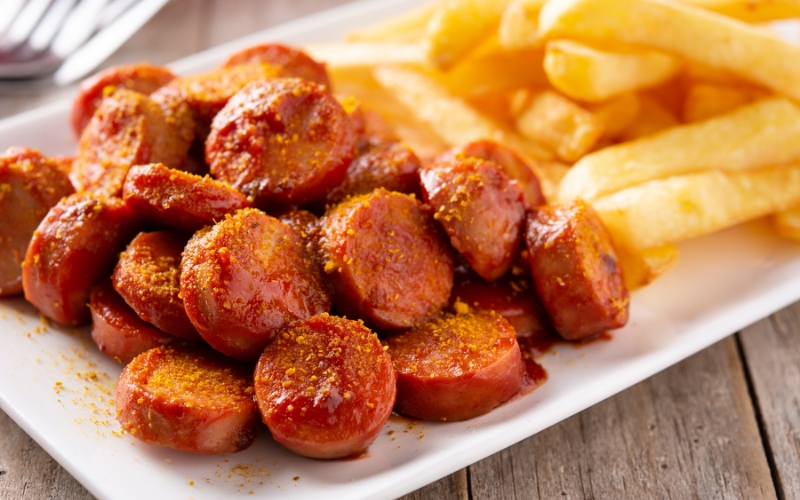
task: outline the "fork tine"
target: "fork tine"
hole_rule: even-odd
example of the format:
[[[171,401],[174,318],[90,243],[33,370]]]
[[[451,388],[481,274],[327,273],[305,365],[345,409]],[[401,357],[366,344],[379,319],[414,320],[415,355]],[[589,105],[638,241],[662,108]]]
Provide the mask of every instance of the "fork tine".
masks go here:
[[[51,47],[52,51],[60,57],[66,57],[76,50],[90,37],[97,27],[99,21],[100,13],[108,2],[108,0],[82,0],[70,13],[67,17],[61,29],[55,38]]]
[[[41,52],[49,47],[64,20],[76,2],[76,0],[56,0],[54,2],[32,34],[29,40],[28,44],[33,51],[37,53]]]
[[[13,21],[19,11],[25,2],[25,0],[5,0],[4,8],[0,12],[0,37],[4,34]]]
[[[51,0],[30,0],[18,14],[16,18],[4,36],[0,40],[0,51],[12,51],[24,43],[33,31],[49,7]]]

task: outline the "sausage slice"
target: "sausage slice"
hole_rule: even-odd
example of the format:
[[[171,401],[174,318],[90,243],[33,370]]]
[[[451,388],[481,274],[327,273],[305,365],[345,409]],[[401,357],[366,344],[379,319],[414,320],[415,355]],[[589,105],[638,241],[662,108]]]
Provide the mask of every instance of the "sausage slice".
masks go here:
[[[454,270],[452,251],[443,239],[430,215],[424,211],[421,202],[410,196],[379,189],[369,194],[352,198],[331,209],[320,221],[321,228],[320,249],[325,271],[335,290],[335,303],[338,310],[346,315],[361,319],[378,329],[397,329],[408,328],[421,323],[434,316],[446,305],[452,287]]]
[[[528,217],[526,234],[531,272],[537,289],[554,326],[561,336],[568,340],[579,340],[599,334],[609,329],[620,328],[628,322],[629,297],[609,234],[592,207],[580,199],[565,205],[537,207]]]
[[[513,328],[502,316],[490,311],[455,315],[447,314],[412,330],[390,337],[385,341],[398,377],[396,411],[414,417],[432,420],[464,420],[484,414],[518,393],[522,379],[520,351]]]
[[[435,217],[446,231],[454,248],[460,252],[479,275],[490,282],[497,279],[506,273],[517,259],[521,248],[523,227],[525,219],[525,202],[517,182],[508,177],[497,164],[471,157],[438,160],[422,170],[420,174],[424,198],[435,210]]]
[[[112,275],[112,280],[114,288],[139,317],[167,333],[189,340],[197,340],[201,338],[187,316],[180,294],[181,256],[188,239],[188,236],[168,231],[142,232],[135,237],[121,255]]]
[[[342,106],[321,85],[294,78],[283,78],[251,83],[233,97],[215,118],[206,145],[206,158],[213,175],[253,198],[256,206],[263,207],[304,204],[322,198],[331,187],[340,184],[355,153],[355,136],[352,123]]]
[[[100,285],[92,292],[90,306],[92,318],[92,327],[91,334],[94,341],[102,353],[116,360],[121,364],[126,365],[138,355],[150,349],[174,341],[175,337],[167,334],[141,319],[115,290],[110,281]]]
[[[304,248],[302,240],[289,226],[255,209],[244,209],[213,226],[200,231],[190,240],[183,254],[180,282],[181,291],[188,316],[203,338],[213,347],[224,354],[243,360],[256,360],[277,330],[291,321],[307,318],[330,310],[331,300],[327,287]]]
[[[119,378],[116,394],[117,418],[124,431],[145,442],[192,453],[209,454],[238,452],[250,447],[260,428],[257,407],[253,397],[252,377],[248,370],[230,360],[210,351],[196,349],[176,344],[154,348],[137,357],[126,366]]]
[[[231,214],[240,209],[250,207],[251,203],[245,196],[225,183],[169,168],[161,164],[151,164],[131,167],[123,185],[123,197],[126,203],[144,219],[155,224],[164,225],[188,231],[194,231],[222,220],[226,214]]]
[[[66,325],[77,325],[88,322],[90,318],[88,305],[92,288],[110,275],[119,252],[137,231],[138,219],[119,199],[97,197],[87,193],[70,195],[52,208],[34,233],[23,264],[23,286],[26,299],[39,309],[44,316]]]
[[[280,331],[274,342],[266,347],[255,370],[255,386],[256,396],[263,420],[277,441],[296,453],[313,458],[329,459],[357,455],[364,452],[374,440],[390,416],[396,395],[396,379],[391,360],[382,347],[376,335],[360,322],[323,314],[290,325]]]
[[[29,244],[36,228],[50,209],[63,197],[72,193],[73,189],[66,174],[60,170],[55,161],[41,155],[38,151],[25,148],[11,148],[0,155],[0,297],[22,294],[22,264]]]
[[[314,82],[331,89],[331,83],[324,63],[317,62],[301,50],[278,43],[269,43],[251,47],[231,55],[222,66],[229,67],[245,64],[267,63],[277,69],[280,77],[295,77]]]

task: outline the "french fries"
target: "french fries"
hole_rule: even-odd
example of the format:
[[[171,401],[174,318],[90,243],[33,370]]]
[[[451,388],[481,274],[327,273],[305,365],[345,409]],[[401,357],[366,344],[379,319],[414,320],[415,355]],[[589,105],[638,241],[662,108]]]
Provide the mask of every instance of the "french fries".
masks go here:
[[[654,98],[648,95],[644,95],[639,98],[639,111],[632,123],[618,134],[617,138],[623,141],[631,141],[639,138],[648,136],[678,125],[679,121],[664,105]]]
[[[536,47],[541,45],[541,40],[538,33],[538,19],[541,9],[548,0],[512,0],[508,5],[502,16],[498,30],[499,41],[504,46],[510,49],[519,49],[529,47]]]
[[[773,215],[772,220],[774,228],[777,234],[784,238],[796,241],[800,241],[800,205],[798,205],[785,210],[781,211]]]
[[[626,288],[631,291],[641,288],[649,284],[675,267],[679,259],[679,251],[673,244],[667,244],[659,247],[635,251],[631,250],[619,245],[616,246],[618,261],[622,270]]]
[[[743,172],[723,172],[716,170],[655,180],[626,189],[596,200],[592,204],[616,241],[633,250],[644,250],[700,236],[800,204],[800,163],[789,166],[767,168]]]
[[[403,43],[412,43],[421,41],[424,37],[430,20],[438,7],[438,1],[432,1],[402,15],[387,20],[383,22],[350,32],[346,37],[347,42],[373,42],[384,43],[388,42]]]
[[[555,40],[547,43],[544,64],[545,71],[550,82],[554,87],[566,95],[577,100],[591,102],[600,102],[625,93],[658,85],[674,76],[681,67],[679,60],[665,53],[648,49],[603,50],[569,40]]]
[[[641,103],[639,96],[635,93],[631,92],[602,103],[586,105],[586,107],[603,125],[604,133],[604,137],[609,138],[615,138],[632,124],[639,114]]]
[[[739,171],[789,163],[800,159],[800,108],[785,98],[772,98],[742,107],[731,113],[702,122],[675,127],[653,136],[607,148],[582,158],[563,179],[559,192],[559,200],[566,201],[579,197],[588,201],[651,180],[703,170],[720,170]]]
[[[684,99],[682,115],[683,121],[688,123],[702,120],[729,112],[743,105],[765,96],[764,93],[748,87],[737,87],[704,83],[698,83],[690,86]]]
[[[621,42],[646,46],[719,68],[726,69],[789,97],[800,100],[800,65],[792,62],[800,60],[800,47],[791,45],[760,29],[719,15],[673,2],[654,0],[564,0],[547,3],[540,14],[540,33],[545,39],[572,38],[610,43]]]
[[[381,64],[400,64],[416,66],[424,66],[427,62],[426,54],[420,44],[384,43],[371,43],[355,42],[353,43],[338,43],[309,45],[302,47],[313,59],[326,63],[326,69],[335,78],[346,78],[343,73],[354,73],[362,74],[364,70],[371,71],[374,66]]]
[[[800,17],[800,1],[796,0],[680,0],[683,4],[692,5],[716,12],[726,16],[748,22],[755,23],[783,19]]]

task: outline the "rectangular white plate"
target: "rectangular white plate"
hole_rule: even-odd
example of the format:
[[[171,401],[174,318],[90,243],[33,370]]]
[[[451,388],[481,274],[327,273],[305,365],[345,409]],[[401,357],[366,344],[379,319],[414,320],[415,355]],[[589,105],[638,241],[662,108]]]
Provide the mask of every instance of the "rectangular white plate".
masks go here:
[[[542,358],[550,378],[543,387],[480,418],[460,423],[421,423],[410,427],[407,421],[392,420],[362,460],[325,462],[306,459],[283,450],[265,432],[248,451],[223,457],[195,456],[149,446],[118,434],[112,397],[120,366],[99,354],[85,329],[73,331],[43,324],[36,310],[20,299],[0,301],[0,406],[49,453],[95,495],[102,499],[175,498],[209,499],[260,496],[290,496],[294,498],[396,498],[507,447],[633,385],[800,298],[800,245],[776,239],[762,223],[754,223],[684,244],[679,267],[651,287],[633,295],[631,323],[611,340],[578,348],[562,347]],[[200,71],[211,67],[235,49],[266,40],[307,43],[339,40],[345,31],[401,12],[421,2],[412,0],[356,3],[278,27],[192,57],[174,65],[181,72]],[[62,102],[0,122],[0,151],[12,145],[36,146],[49,154],[68,154],[76,147],[66,119],[70,103]]]

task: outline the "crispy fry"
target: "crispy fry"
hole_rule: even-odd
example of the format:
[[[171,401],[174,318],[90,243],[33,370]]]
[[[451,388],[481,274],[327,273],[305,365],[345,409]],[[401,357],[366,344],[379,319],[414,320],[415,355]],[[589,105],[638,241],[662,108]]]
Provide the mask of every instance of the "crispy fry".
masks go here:
[[[502,45],[510,49],[519,49],[529,47],[536,47],[541,45],[541,40],[538,34],[538,19],[541,9],[548,0],[512,0],[508,5],[502,16],[498,30],[499,40]]]
[[[653,134],[678,125],[679,121],[667,108],[654,98],[648,95],[642,95],[640,99],[639,113],[632,123],[619,134],[617,138],[623,141],[630,141]]]
[[[776,91],[796,99],[800,99],[800,64],[789,63],[800,60],[800,47],[792,45],[758,28],[689,6],[658,0],[567,0],[547,3],[540,14],[540,31],[546,39],[567,37],[606,42],[622,42],[643,45],[668,52],[715,67],[729,70]]]
[[[774,214],[772,218],[773,227],[777,234],[784,238],[796,241],[800,241],[800,205],[796,205],[796,206]]]
[[[751,87],[736,87],[704,83],[697,83],[688,88],[683,105],[682,115],[683,121],[688,123],[703,120],[732,111],[737,108],[765,96],[765,93]]]
[[[672,243],[661,246],[637,251],[633,251],[620,245],[615,245],[619,264],[622,269],[626,288],[631,291],[641,288],[652,282],[672,269],[677,265],[679,257],[679,251]]]
[[[800,204],[800,163],[789,166],[766,168],[742,172],[724,172],[716,170],[655,180],[623,190],[597,200],[592,204],[616,241],[633,250],[639,250],[656,247],[704,235],[753,219]]]
[[[796,0],[680,0],[680,2],[716,12],[726,16],[748,22],[755,23],[783,19],[800,17],[800,1]]]
[[[731,113],[702,122],[676,127],[652,136],[611,147],[586,156],[574,166],[564,179],[559,192],[559,200],[566,201],[579,197],[590,201],[622,189],[652,180],[698,171],[715,169],[738,171],[788,163],[800,160],[800,108],[786,98],[772,98],[742,107]]]
[[[544,91],[533,97],[530,103],[517,120],[517,128],[523,136],[542,144],[554,151],[563,160],[569,162],[576,161],[593,148],[604,132],[604,123],[590,112],[584,109],[568,99],[552,91]]]
[[[547,43],[544,63],[545,71],[550,82],[554,87],[569,97],[582,101],[599,102],[629,92],[658,85],[669,79],[677,73],[681,66],[679,60],[665,53],[648,49],[605,50],[568,40],[554,40]]]
[[[440,1],[434,0],[404,14],[373,25],[350,32],[345,39],[350,42],[384,42],[411,43],[420,41],[424,38],[429,21],[439,6]]]
[[[364,68],[370,68],[380,64],[402,64],[421,65],[426,62],[426,55],[420,44],[384,43],[372,43],[355,42],[351,43],[334,43],[307,45],[302,48],[307,54],[316,60],[326,63],[327,70],[331,72],[353,70]]]
[[[635,93],[631,92],[617,97],[605,102],[586,105],[586,108],[604,125],[604,138],[616,138],[620,133],[631,125],[637,117],[639,113],[641,105],[639,96]]]

